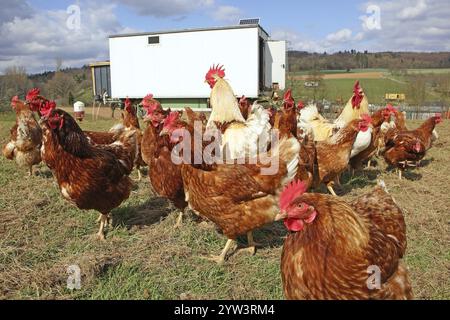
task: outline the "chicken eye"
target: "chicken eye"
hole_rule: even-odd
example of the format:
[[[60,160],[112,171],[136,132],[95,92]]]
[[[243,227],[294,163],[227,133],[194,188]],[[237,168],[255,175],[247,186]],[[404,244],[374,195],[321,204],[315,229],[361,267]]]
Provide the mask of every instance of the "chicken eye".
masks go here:
[[[298,204],[298,208],[303,209],[304,208],[304,204],[303,203],[299,203],[301,204]]]

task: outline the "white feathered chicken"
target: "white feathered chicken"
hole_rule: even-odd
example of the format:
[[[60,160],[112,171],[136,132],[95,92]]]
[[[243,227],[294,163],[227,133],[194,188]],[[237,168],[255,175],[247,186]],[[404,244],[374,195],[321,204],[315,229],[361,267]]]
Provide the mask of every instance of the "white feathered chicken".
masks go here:
[[[212,66],[205,77],[206,81],[211,86],[210,102],[212,109],[206,128],[207,130],[216,129],[221,131],[222,135],[221,146],[223,151],[227,147],[231,159],[235,159],[242,158],[246,156],[254,156],[260,152],[257,151],[266,152],[270,137],[270,113],[260,105],[255,102],[252,107],[251,113],[246,120],[242,116],[237,99],[231,87],[227,81],[223,79],[225,75],[223,66]]]
[[[333,122],[326,119],[319,113],[316,105],[311,104],[301,110],[300,116],[298,118],[298,127],[304,130],[303,131],[312,135],[315,141],[325,141],[331,137],[340,129],[344,127],[353,120],[361,118],[365,115],[369,115],[368,102],[367,98],[358,81],[355,84],[352,97],[351,97],[338,118]],[[364,150],[370,145],[372,134],[372,126],[365,132],[360,131],[356,138],[352,149],[350,158],[355,156]]]

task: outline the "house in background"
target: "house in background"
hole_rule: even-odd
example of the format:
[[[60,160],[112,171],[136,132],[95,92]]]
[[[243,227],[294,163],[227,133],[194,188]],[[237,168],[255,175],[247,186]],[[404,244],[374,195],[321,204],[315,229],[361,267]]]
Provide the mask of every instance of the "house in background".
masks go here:
[[[205,74],[213,64],[224,65],[226,77],[238,97],[244,95],[250,98],[255,98],[275,87],[283,90],[285,86],[285,75],[287,67],[286,50],[286,42],[273,40],[259,24],[259,19],[241,20],[239,25],[222,27],[114,35],[109,37],[110,63],[92,64],[96,95],[105,87],[112,92],[108,95],[114,99],[134,98],[139,100],[151,92],[164,106],[202,108],[207,107],[211,88],[205,83]]]

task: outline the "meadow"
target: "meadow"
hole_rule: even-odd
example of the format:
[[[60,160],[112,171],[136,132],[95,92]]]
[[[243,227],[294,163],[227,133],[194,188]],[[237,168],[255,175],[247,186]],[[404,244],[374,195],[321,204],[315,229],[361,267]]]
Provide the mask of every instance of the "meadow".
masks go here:
[[[345,70],[320,70],[319,74],[321,75],[323,88],[316,89],[316,99],[323,97],[327,100],[334,103],[338,100],[345,102],[347,101],[347,97],[351,95],[353,86],[356,80],[359,80],[368,98],[370,103],[381,104],[385,103],[385,93],[404,93],[408,95],[409,90],[408,85],[409,80],[407,76],[422,76],[426,78],[428,82],[433,82],[436,77],[440,77],[447,74],[450,78],[450,69],[406,69],[404,74],[393,74],[387,69],[352,69],[348,72]],[[295,96],[300,97],[306,101],[314,98],[314,89],[310,88],[304,87],[304,82],[309,78],[309,71],[302,71],[289,73],[287,80],[287,86],[294,88],[293,92]],[[425,96],[425,101],[436,101],[440,99],[439,92],[435,92],[435,88],[428,85]]]
[[[227,240],[209,223],[200,223],[193,214],[187,212],[181,228],[174,228],[178,212],[166,201],[151,193],[146,175],[135,184],[130,198],[112,212],[114,221],[103,242],[96,239],[98,213],[91,211],[81,211],[63,199],[49,169],[42,163],[33,177],[28,177],[26,170],[19,169],[14,162],[0,157],[0,299],[255,299],[283,299],[279,266],[280,256],[286,230],[281,222],[255,231],[255,240],[263,245],[253,257],[244,253],[232,255],[222,267],[202,258],[210,254],[218,254]],[[409,268],[415,296],[419,299],[450,299],[450,199],[449,195],[450,121],[446,120],[438,129],[440,138],[426,156],[421,167],[406,173],[404,180],[399,180],[395,172],[388,170],[382,159],[376,159],[376,165],[359,173],[353,178],[346,174],[342,177],[342,186],[336,192],[345,199],[352,199],[372,189],[378,178],[383,179],[398,204],[403,208],[407,225],[408,247],[405,261]],[[102,118],[92,122],[89,111],[81,125],[82,129],[107,130],[118,120]],[[8,141],[10,128],[14,122],[14,113],[0,113],[0,145]],[[78,264],[81,271],[81,289],[69,290],[66,286],[68,274],[67,267]],[[408,127],[417,127],[421,122],[407,122]],[[363,84],[372,95],[370,82]],[[138,178],[135,170],[131,178]]]

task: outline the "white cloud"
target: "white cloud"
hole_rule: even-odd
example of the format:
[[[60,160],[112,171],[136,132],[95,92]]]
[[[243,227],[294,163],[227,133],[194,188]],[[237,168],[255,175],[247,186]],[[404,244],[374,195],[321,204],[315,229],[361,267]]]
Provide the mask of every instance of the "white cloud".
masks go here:
[[[233,6],[220,6],[218,7],[213,9],[212,12],[212,16],[215,20],[233,23],[237,23],[239,19],[242,15],[242,11],[238,8]]]
[[[385,0],[381,1],[374,1],[366,3],[365,7],[374,4],[380,7],[381,11],[381,30],[364,30],[364,36],[367,40],[366,47],[372,51],[445,51],[449,49],[450,33],[450,7],[447,0],[406,0],[388,1]]]
[[[214,0],[113,0],[117,3],[121,3],[131,8],[140,15],[146,16],[163,17],[178,16],[187,14],[196,10],[201,9],[208,8],[214,5]]]
[[[404,9],[399,12],[398,16],[399,18],[404,20],[409,19],[413,19],[421,15],[425,12],[427,8],[427,4],[425,0],[419,0],[417,4],[414,6],[405,7]]]
[[[108,36],[112,34],[133,31],[122,27],[114,13],[115,4],[104,4],[100,6],[95,6],[88,4],[81,4],[81,23],[79,30],[72,30],[67,27],[66,22],[69,14],[64,10],[41,11],[35,9],[32,15],[28,17],[16,17],[12,20],[0,25],[0,73],[8,66],[17,65],[22,65],[30,72],[36,72],[55,68],[55,62],[57,58],[63,59],[63,66],[79,66],[97,60],[109,59],[108,48]]]
[[[352,38],[352,32],[350,29],[344,28],[346,29],[342,29],[334,33],[329,34],[326,38],[326,40],[332,43],[338,43],[347,42],[351,40]]]
[[[364,15],[358,18],[362,21],[360,29],[353,29],[343,28],[322,38],[313,39],[295,31],[286,31],[280,29],[273,33],[273,38],[290,40],[291,48],[298,50],[321,52],[325,51],[332,52],[354,49],[361,51],[448,51],[450,46],[450,6],[447,0],[399,0],[395,1],[381,0],[376,0],[365,3],[359,8]]]
[[[310,39],[304,35],[292,30],[276,29],[271,34],[271,38],[278,40],[286,40],[288,43],[288,49],[293,50],[313,52],[321,52],[326,51],[326,49],[321,41],[317,41]]]

